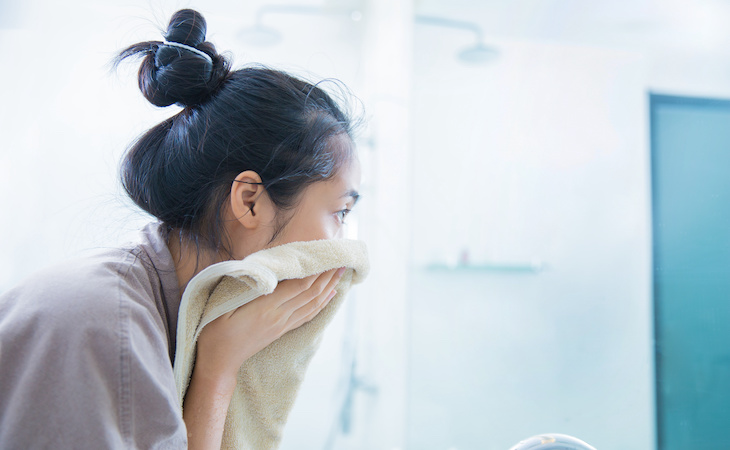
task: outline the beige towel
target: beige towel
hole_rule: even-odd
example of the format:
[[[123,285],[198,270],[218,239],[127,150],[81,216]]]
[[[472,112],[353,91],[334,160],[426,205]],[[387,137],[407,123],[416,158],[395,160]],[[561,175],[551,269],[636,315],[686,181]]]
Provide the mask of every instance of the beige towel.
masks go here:
[[[222,448],[260,450],[277,448],[281,439],[284,426],[307,367],[318,346],[323,329],[331,320],[351,285],[364,279],[369,269],[366,248],[362,241],[346,240],[322,240],[305,242],[295,242],[257,252],[239,261],[226,261],[206,268],[193,278],[184,291],[179,312],[174,372],[179,401],[181,406],[191,377],[194,364],[197,338],[205,325],[224,314],[254,299],[272,292],[280,280],[301,278],[336,268],[344,267],[348,268],[336,287],[337,293],[327,306],[311,321],[287,333],[247,360],[240,370],[237,384],[226,418]]]

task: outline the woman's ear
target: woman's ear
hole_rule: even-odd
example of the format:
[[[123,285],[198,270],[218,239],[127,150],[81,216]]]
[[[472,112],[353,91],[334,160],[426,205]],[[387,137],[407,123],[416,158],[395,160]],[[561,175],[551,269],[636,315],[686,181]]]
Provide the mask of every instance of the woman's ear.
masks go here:
[[[233,215],[245,228],[250,229],[258,227],[261,223],[263,218],[260,210],[266,205],[256,204],[266,196],[261,177],[256,172],[248,170],[240,173],[234,180],[231,187],[230,204]]]

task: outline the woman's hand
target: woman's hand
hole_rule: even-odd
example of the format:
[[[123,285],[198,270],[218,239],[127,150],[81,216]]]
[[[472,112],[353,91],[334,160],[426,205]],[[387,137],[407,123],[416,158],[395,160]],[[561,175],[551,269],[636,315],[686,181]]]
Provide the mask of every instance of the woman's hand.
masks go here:
[[[301,279],[283,280],[272,293],[258,298],[215,320],[204,327],[198,339],[197,345],[196,370],[200,369],[211,375],[235,378],[243,362],[287,332],[298,327],[312,319],[324,308],[335,294],[334,288],[345,269],[334,269],[327,272]]]
[[[326,306],[336,293],[334,289],[345,270],[343,267],[301,279],[281,281],[272,293],[258,298],[215,320],[204,327],[198,339],[196,361],[184,404],[184,417],[188,430],[189,448],[220,448],[223,426],[240,367],[246,360],[289,331],[298,327],[311,320]]]

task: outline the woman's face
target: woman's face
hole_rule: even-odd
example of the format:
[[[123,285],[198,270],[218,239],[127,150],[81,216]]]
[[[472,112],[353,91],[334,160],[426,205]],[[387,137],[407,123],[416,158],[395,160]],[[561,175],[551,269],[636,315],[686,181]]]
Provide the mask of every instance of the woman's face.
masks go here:
[[[282,230],[268,246],[271,247],[291,242],[339,238],[344,237],[344,226],[347,214],[355,205],[359,197],[359,192],[361,174],[359,161],[354,156],[350,163],[340,169],[335,177],[329,180],[315,183],[305,188],[301,195],[300,200],[293,212],[283,213],[289,215],[289,219]]]

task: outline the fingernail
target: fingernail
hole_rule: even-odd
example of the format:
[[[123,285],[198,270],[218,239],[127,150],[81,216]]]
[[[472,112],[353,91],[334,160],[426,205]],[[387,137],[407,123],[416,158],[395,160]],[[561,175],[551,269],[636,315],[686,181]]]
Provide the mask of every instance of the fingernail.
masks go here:
[[[330,294],[327,299],[327,301],[331,300],[337,293],[336,289],[335,291],[334,289]]]
[[[344,273],[346,269],[347,268],[343,268],[345,267],[338,269],[336,275],[338,278],[342,276]]]

